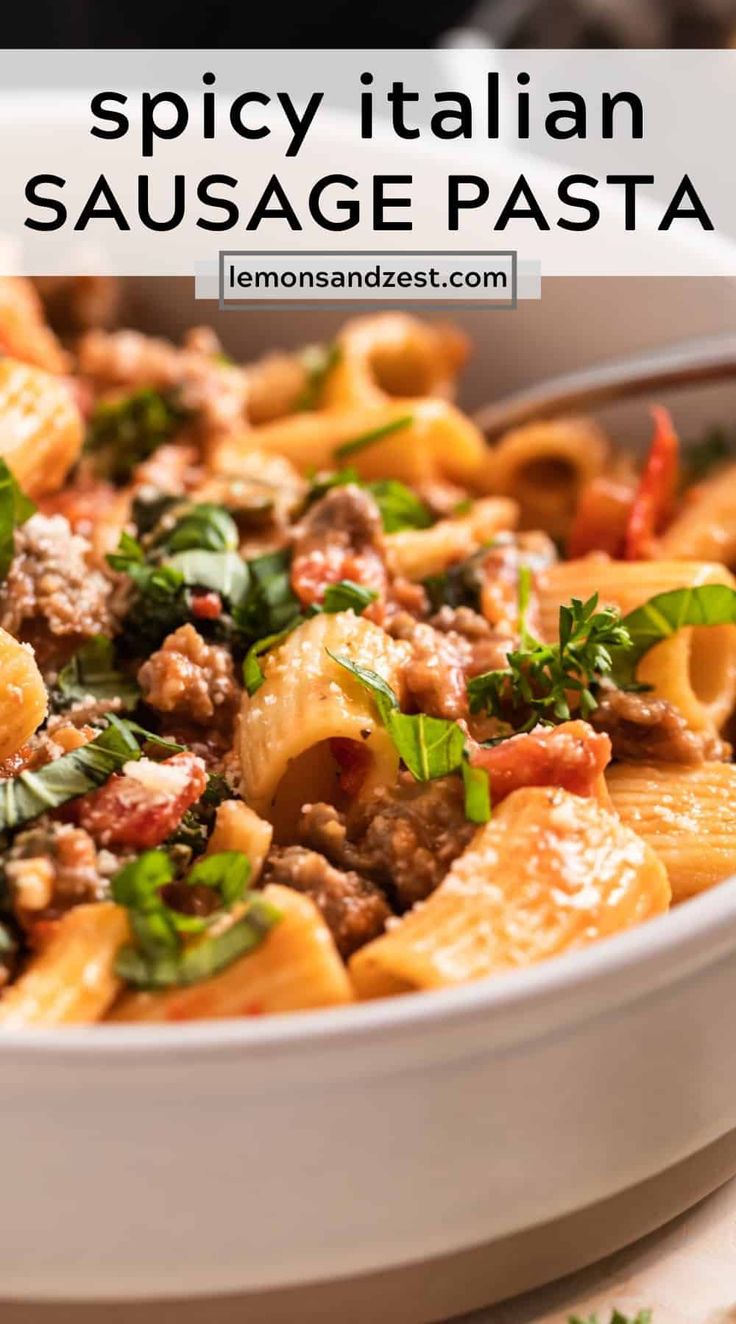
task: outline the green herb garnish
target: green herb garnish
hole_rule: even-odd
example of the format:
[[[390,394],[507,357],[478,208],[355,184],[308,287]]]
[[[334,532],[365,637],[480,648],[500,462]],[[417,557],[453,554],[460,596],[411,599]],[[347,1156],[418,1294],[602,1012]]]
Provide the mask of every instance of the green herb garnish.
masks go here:
[[[633,1317],[624,1314],[615,1308],[611,1313],[609,1324],[652,1324],[652,1312],[649,1308],[641,1310]],[[602,1324],[597,1312],[584,1318],[577,1315],[568,1316],[568,1324]]]
[[[398,480],[390,479],[362,482],[355,468],[348,467],[315,478],[307,497],[307,506],[311,505],[335,487],[354,484],[370,494],[377,504],[382,520],[383,528],[386,533],[392,533],[411,528],[420,529],[430,527],[433,522],[432,515],[422,500],[407,486]]]
[[[127,481],[134,467],[149,456],[176,433],[189,416],[189,411],[183,408],[173,393],[166,393],[150,388],[142,388],[114,401],[103,401],[96,406],[88,425],[85,448],[93,457],[97,472],[119,484]]]
[[[0,580],[5,580],[15,553],[14,533],[38,508],[22,491],[4,459],[0,459]]]
[[[55,688],[62,699],[61,708],[80,701],[90,696],[99,701],[111,701],[119,698],[123,710],[132,710],[136,705],[140,696],[139,688],[133,678],[115,668],[115,652],[112,640],[102,635],[92,637],[79,649],[59,672]]]
[[[428,781],[456,772],[463,772],[466,816],[473,822],[485,822],[490,816],[490,796],[487,770],[468,766],[465,734],[456,722],[423,714],[402,714],[395,692],[378,673],[355,662],[349,657],[332,653],[326,650],[333,661],[345,669],[371,693],[382,722],[407,768],[418,781]]]
[[[436,611],[445,606],[456,608],[465,606],[479,612],[481,593],[484,579],[483,568],[490,543],[467,558],[450,566],[445,572],[425,578],[422,582],[432,609]]]
[[[613,649],[611,677],[621,688],[634,684],[638,665],[645,654],[658,643],[685,627],[736,624],[736,591],[727,585],[709,584],[696,587],[671,590],[657,595],[623,617],[622,624],[629,638],[628,647]]]
[[[354,454],[396,432],[404,429],[413,423],[413,415],[408,414],[396,418],[382,425],[367,431],[350,440],[339,445],[334,452],[335,458],[339,460]]]
[[[699,441],[688,445],[683,452],[685,486],[692,485],[701,481],[716,467],[736,458],[736,436],[733,432],[729,433],[724,428],[714,427]]]
[[[139,988],[157,989],[191,984],[218,973],[240,956],[257,947],[282,914],[257,894],[245,892],[250,873],[250,860],[240,851],[223,852],[199,859],[183,881],[184,893],[190,887],[210,894],[211,907],[206,917],[178,909],[167,900],[167,891],[174,878],[173,862],[165,850],[149,850],[121,870],[112,881],[113,900],[127,908],[134,941],[119,952],[115,968],[120,977]],[[247,904],[244,915],[224,931],[212,936],[208,930],[239,902]]]
[[[259,660],[262,656],[281,643],[300,625],[309,617],[320,613],[331,614],[351,610],[357,615],[361,615],[368,605],[378,597],[376,592],[350,580],[343,580],[327,586],[322,604],[313,606],[306,612],[293,617],[283,629],[256,641],[249,648],[243,663],[243,677],[245,688],[250,696],[256,693],[264,682],[265,677]]]
[[[13,831],[36,818],[104,784],[112,774],[119,771],[126,762],[140,758],[140,748],[130,724],[108,715],[106,728],[88,743],[33,771],[25,770],[14,777],[0,781],[0,831]]]

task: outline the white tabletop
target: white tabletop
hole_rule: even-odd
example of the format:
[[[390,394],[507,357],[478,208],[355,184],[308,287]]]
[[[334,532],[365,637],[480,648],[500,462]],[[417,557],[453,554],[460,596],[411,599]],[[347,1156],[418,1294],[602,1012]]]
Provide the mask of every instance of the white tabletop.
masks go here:
[[[597,1312],[601,1324],[607,1324],[613,1307],[633,1317],[644,1307],[652,1308],[652,1324],[736,1324],[736,1178],[692,1210],[630,1248],[620,1251],[602,1263],[510,1302],[464,1317],[463,1324],[566,1324],[571,1312],[585,1318]]]
[[[597,1265],[517,1299],[458,1319],[452,1324],[566,1324],[572,1311],[585,1318],[597,1311],[600,1324],[608,1324],[613,1307],[633,1317],[643,1307],[652,1307],[652,1324],[736,1324],[736,1178],[691,1211],[630,1248],[623,1250]],[[236,1297],[218,1300],[101,1306],[0,1304],[0,1324],[243,1324]],[[319,1324],[348,1324],[345,1320],[320,1319]],[[311,1317],[293,1324],[317,1324]]]

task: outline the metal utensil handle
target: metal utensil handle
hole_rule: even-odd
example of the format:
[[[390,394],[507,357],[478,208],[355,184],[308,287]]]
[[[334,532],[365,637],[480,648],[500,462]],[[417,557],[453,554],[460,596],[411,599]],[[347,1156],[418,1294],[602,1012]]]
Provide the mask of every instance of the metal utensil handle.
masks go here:
[[[483,407],[474,416],[478,426],[489,439],[511,428],[543,418],[548,418],[663,389],[723,380],[736,375],[736,337],[731,333],[681,342],[650,352],[604,363],[552,379]]]

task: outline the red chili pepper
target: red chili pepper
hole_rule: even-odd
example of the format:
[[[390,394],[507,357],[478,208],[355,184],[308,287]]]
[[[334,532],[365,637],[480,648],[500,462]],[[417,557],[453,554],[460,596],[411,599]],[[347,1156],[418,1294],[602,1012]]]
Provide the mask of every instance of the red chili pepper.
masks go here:
[[[655,406],[651,411],[654,419],[655,429],[649,455],[642,473],[627,526],[624,555],[627,560],[647,559],[653,555],[655,536],[661,531],[672,509],[678,483],[679,461],[679,444],[669,412],[663,407]]]
[[[199,619],[206,620],[218,620],[222,614],[222,602],[220,596],[216,591],[193,594],[191,598],[191,607],[192,615]]]

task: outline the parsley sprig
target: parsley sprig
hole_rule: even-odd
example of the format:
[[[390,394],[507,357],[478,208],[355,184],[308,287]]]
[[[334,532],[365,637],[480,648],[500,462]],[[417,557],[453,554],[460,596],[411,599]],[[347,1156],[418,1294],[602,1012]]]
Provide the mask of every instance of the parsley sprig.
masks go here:
[[[468,693],[471,712],[483,711],[509,724],[514,731],[530,731],[540,723],[549,724],[569,720],[571,715],[571,696],[576,696],[576,706],[582,717],[587,717],[598,704],[591,687],[612,671],[614,662],[611,649],[626,649],[632,645],[629,632],[618,610],[609,608],[598,609],[598,595],[594,594],[586,602],[575,598],[559,609],[559,642],[552,644],[541,643],[528,632],[522,611],[522,636],[519,648],[508,654],[508,667],[487,672],[468,681]]]

